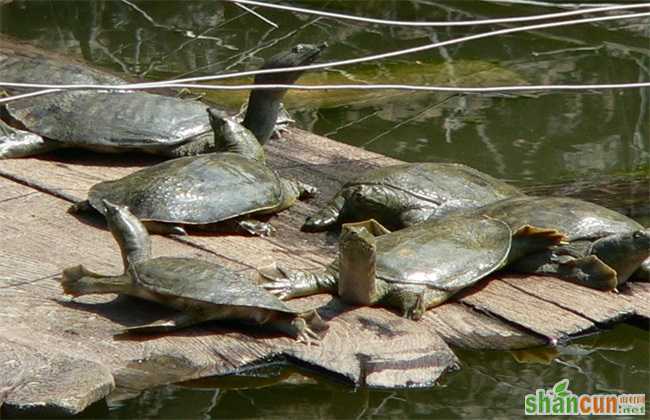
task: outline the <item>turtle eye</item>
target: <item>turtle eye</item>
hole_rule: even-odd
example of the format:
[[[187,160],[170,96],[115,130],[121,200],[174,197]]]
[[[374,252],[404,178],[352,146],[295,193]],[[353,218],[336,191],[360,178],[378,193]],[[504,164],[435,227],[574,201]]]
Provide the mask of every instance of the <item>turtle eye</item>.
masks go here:
[[[633,234],[633,238],[636,239],[640,239],[644,236],[643,233],[644,232],[639,231],[635,231]]]

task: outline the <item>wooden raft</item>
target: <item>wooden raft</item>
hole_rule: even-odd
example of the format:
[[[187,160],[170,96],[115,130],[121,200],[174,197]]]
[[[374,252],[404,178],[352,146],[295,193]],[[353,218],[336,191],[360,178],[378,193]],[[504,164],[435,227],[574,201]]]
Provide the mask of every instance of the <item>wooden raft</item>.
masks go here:
[[[447,344],[472,349],[517,349],[566,340],[628,317],[649,320],[650,284],[635,284],[618,295],[590,290],[552,278],[539,277],[503,276],[486,280],[454,301],[428,312],[420,322],[409,321],[388,310],[377,308],[351,308],[324,294],[290,302],[301,308],[324,304],[319,312],[331,325],[320,346],[308,346],[271,333],[216,323],[147,339],[121,339],[115,335],[122,327],[152,321],[170,313],[159,305],[114,295],[81,297],[74,300],[62,295],[58,281],[62,268],[82,263],[95,272],[120,273],[120,252],[98,216],[75,217],[66,212],[71,203],[85,198],[89,188],[99,181],[117,178],[156,162],[155,158],[67,151],[36,158],[0,161],[0,404],[4,413],[28,412],[64,415],[75,414],[117,389],[129,396],[152,386],[212,375],[236,374],[253,365],[274,360],[284,360],[333,375],[354,384],[377,387],[428,386],[459,363]],[[311,234],[298,231],[305,217],[328,200],[347,179],[365,170],[398,162],[388,158],[295,129],[282,139],[267,146],[269,164],[282,174],[295,177],[318,187],[321,195],[309,202],[299,204],[270,220],[279,232],[273,238],[197,235],[170,238],[158,236],[153,237],[154,254],[204,258],[253,276],[255,268],[274,262],[296,269],[321,269],[336,253],[336,236],[330,233]]]

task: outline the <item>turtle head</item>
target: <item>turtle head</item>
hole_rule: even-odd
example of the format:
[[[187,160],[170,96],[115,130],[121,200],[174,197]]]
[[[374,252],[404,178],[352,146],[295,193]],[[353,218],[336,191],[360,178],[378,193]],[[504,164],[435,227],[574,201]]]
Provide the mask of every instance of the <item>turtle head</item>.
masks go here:
[[[238,154],[253,160],[259,161],[265,163],[265,154],[261,145],[253,133],[233,118],[228,116],[224,111],[212,108],[207,109],[210,122],[215,138],[215,144],[222,146],[225,151]]]
[[[209,117],[210,124],[216,135],[217,132],[221,132],[222,128],[228,121],[228,116],[226,112],[215,108],[208,108],[207,110]]]
[[[599,239],[592,244],[590,254],[596,256],[610,267],[616,271],[617,275],[617,282],[619,286],[627,281],[627,280],[641,265],[646,259],[650,257],[650,229],[646,229],[612,235]]]
[[[242,124],[253,132],[260,144],[266,143],[272,135],[280,111],[281,101],[287,90],[285,87],[276,89],[251,90],[247,110]],[[317,45],[299,44],[290,50],[277,54],[266,61],[263,70],[304,66],[311,64],[319,55],[321,51],[325,48],[326,44]],[[255,84],[293,84],[306,70],[293,70],[283,72],[263,74],[258,74],[255,78]]]
[[[342,300],[347,303],[359,305],[371,305],[377,302],[380,297],[376,285],[376,241],[372,224],[377,222],[371,220],[366,222],[343,224],[339,241],[339,272],[338,293]]]
[[[140,220],[132,214],[126,206],[117,205],[103,198],[102,203],[105,210],[104,214],[109,228],[113,236],[120,247],[124,264],[125,270],[128,269],[130,263],[142,261],[151,258],[151,250],[150,237],[145,227]]]
[[[270,69],[296,67],[312,64],[320,54],[327,46],[327,43],[317,45],[309,44],[299,44],[287,51],[281,52],[273,56],[266,61],[262,69]],[[255,81],[256,84],[292,84],[304,73],[304,69],[295,71],[289,71],[280,73],[262,74],[256,76]]]

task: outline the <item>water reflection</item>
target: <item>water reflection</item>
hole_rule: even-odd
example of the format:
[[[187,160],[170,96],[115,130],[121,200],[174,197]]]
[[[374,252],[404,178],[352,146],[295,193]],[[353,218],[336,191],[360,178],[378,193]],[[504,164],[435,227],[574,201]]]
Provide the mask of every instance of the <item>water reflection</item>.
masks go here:
[[[554,349],[538,349],[525,353],[458,351],[465,368],[448,376],[434,389],[399,391],[378,391],[358,390],[321,380],[317,382],[297,371],[290,369],[283,371],[283,382],[275,385],[260,384],[259,380],[250,382],[252,389],[243,389],[244,383],[209,387],[210,382],[168,386],[148,391],[135,399],[113,404],[110,411],[103,414],[111,418],[274,418],[278,417],[305,418],[451,418],[463,416],[471,418],[519,417],[523,411],[523,397],[538,388],[545,388],[564,378],[570,378],[570,389],[576,393],[648,393],[650,335],[630,326],[621,326],[612,331],[582,339],[571,345]]]

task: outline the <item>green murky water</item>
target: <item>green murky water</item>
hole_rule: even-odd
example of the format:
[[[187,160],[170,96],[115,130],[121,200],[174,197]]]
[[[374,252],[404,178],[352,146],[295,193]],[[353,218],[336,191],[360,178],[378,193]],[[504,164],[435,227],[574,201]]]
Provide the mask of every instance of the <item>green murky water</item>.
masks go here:
[[[612,194],[613,179],[617,179],[613,205],[647,224],[650,199],[647,188],[650,177],[650,88],[621,91],[511,95],[464,95],[392,92],[293,92],[286,100],[300,127],[406,161],[458,161],[520,184],[590,185],[587,191],[596,201],[602,193]],[[578,393],[647,392],[650,388],[650,343],[648,331],[630,326],[620,326],[603,334],[581,339],[551,355],[459,351],[464,369],[446,377],[438,388],[419,390],[385,391],[355,390],[296,371],[274,367],[265,370],[266,378],[234,383],[221,381],[165,386],[124,401],[111,401],[108,408],[95,406],[87,415],[115,418],[243,418],[251,417],[334,418],[374,417],[420,418],[469,416],[477,418],[521,416],[524,395],[569,377],[571,390]],[[81,56],[95,64],[140,77],[159,79],[256,68],[266,56],[295,43],[327,41],[331,45],[321,59],[327,61],[363,56],[493,30],[496,26],[433,29],[373,26],[267,10],[261,12],[281,27],[275,29],[233,5],[217,1],[14,1],[0,8],[0,31],[49,49]],[[615,83],[650,81],[650,20],[637,19],[488,38],[379,62],[307,74],[304,83],[356,83],[373,82],[477,86],[527,84]],[[415,0],[331,1],[295,2],[320,8],[389,19],[465,20],[487,17],[523,15],[563,10],[559,7],[524,5],[515,6],[469,0],[443,1]],[[209,98],[237,109],[246,95],[242,94],[213,95]]]

